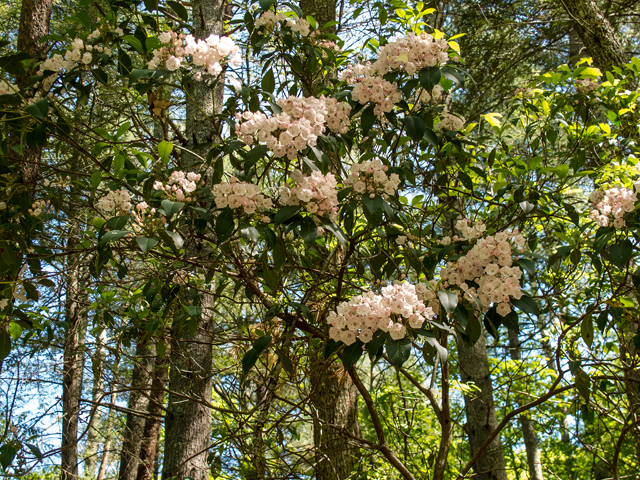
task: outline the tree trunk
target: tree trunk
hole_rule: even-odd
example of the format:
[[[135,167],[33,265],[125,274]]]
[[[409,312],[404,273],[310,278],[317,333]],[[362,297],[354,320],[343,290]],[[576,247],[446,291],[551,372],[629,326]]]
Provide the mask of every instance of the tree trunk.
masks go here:
[[[483,445],[498,425],[492,393],[492,386],[488,361],[484,331],[477,342],[473,346],[465,345],[461,338],[458,338],[458,350],[461,379],[464,384],[471,381],[481,390],[473,397],[465,394],[465,408],[467,421],[466,429],[470,445],[471,457]],[[499,433],[491,442],[474,466],[475,475],[474,480],[507,480],[506,465]]]
[[[316,453],[315,466],[315,475],[317,480],[343,480],[350,476],[357,462],[359,454],[359,448],[351,443],[348,437],[339,431],[343,428],[352,435],[360,436],[357,405],[358,392],[347,372],[339,365],[325,361],[318,357],[312,361],[310,374],[311,390],[309,399],[318,415],[314,420],[314,444]]]
[[[53,0],[22,0],[17,47],[18,51],[25,52],[33,57],[32,64],[44,60],[46,53],[47,45],[42,42],[42,38],[49,33],[51,13],[52,13]],[[18,79],[18,86],[23,87],[28,81],[28,77],[22,77]]]
[[[611,71],[614,66],[621,66],[627,62],[627,57],[617,36],[610,23],[600,10],[594,0],[560,0],[560,4],[564,7],[584,45],[593,59],[594,65],[604,72]]]
[[[327,23],[336,20],[337,8],[337,4],[336,0],[300,0],[299,4],[304,13],[305,16],[312,16],[316,21],[318,25],[318,28],[322,28]],[[337,27],[333,26],[327,30],[331,33],[335,33]]]
[[[162,421],[162,413],[164,406],[164,401],[166,386],[168,379],[168,365],[166,361],[158,356],[155,361],[155,367],[149,402],[148,415],[145,426],[143,439],[140,450],[140,460],[138,464],[137,476],[136,480],[152,480],[154,472],[154,466],[158,452],[158,444]]]
[[[61,455],[61,480],[78,480],[78,420],[83,379],[84,357],[83,349],[85,337],[86,324],[85,319],[80,310],[80,272],[79,257],[71,254],[68,258],[66,282],[65,319],[67,323],[65,334],[64,345],[62,383],[62,432]],[[72,250],[75,246],[75,240],[71,237],[67,246]]]
[[[87,480],[95,477],[97,462],[97,453],[99,441],[100,423],[100,409],[98,405],[101,400],[104,389],[102,378],[103,363],[104,357],[103,349],[106,339],[106,331],[102,328],[96,339],[96,349],[92,361],[93,380],[92,393],[91,414],[87,429],[87,436],[86,445],[84,453],[84,476]]]
[[[173,476],[180,478],[187,476],[195,480],[208,480],[209,468],[207,461],[211,430],[211,414],[209,406],[212,400],[212,345],[211,322],[212,296],[204,294],[202,301],[203,312],[195,335],[191,335],[185,327],[180,335],[172,341],[170,360],[170,390],[166,418],[164,459],[162,477],[167,480]],[[186,114],[186,136],[191,150],[205,157],[208,147],[198,147],[212,140],[212,124],[208,118],[220,111],[223,97],[223,80],[214,89],[205,81],[194,83],[192,99],[187,101]],[[225,0],[193,0],[192,5],[194,37],[203,40],[212,34],[222,35],[223,31],[223,17],[226,4]],[[190,248],[187,254],[193,257],[206,256],[207,252]],[[185,154],[182,162],[187,167],[195,162],[195,158]]]
[[[153,371],[153,353],[149,352],[149,347],[139,342],[136,348],[132,375],[131,390],[129,394],[128,409],[125,429],[123,435],[119,474],[119,480],[135,480],[137,475],[141,444],[144,434],[146,415],[149,405],[149,390],[152,380],[151,372]]]
[[[531,420],[526,414],[522,414],[519,418],[526,450],[530,480],[543,480],[541,457],[535,430]],[[509,330],[510,355],[513,360],[517,361],[521,360],[521,347],[518,335],[514,330]]]
[[[113,413],[113,406],[116,405],[117,399],[117,391],[116,384],[119,373],[120,356],[117,352],[113,368],[113,381],[111,385],[111,389],[110,402],[105,423],[105,437],[100,468],[98,473],[97,480],[104,480],[104,479],[109,462],[115,420],[115,416]],[[121,348],[118,344],[117,351]]]

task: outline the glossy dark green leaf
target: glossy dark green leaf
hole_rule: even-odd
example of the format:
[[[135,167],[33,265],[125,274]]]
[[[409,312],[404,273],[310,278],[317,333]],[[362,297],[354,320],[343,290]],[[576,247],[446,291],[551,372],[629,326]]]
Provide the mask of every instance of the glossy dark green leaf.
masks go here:
[[[0,332],[0,361],[4,360],[9,354],[11,349],[11,336],[7,330],[1,329]]]
[[[511,303],[525,313],[533,315],[539,315],[539,309],[538,305],[533,298],[527,295],[523,295],[521,299],[516,299],[512,298]]]
[[[610,247],[610,253],[612,262],[617,266],[621,268],[625,266],[630,261],[633,251],[633,246],[629,239],[626,238]]]
[[[103,235],[100,242],[102,246],[105,246],[112,242],[117,240],[125,236],[131,232],[124,230],[111,230]]]
[[[419,73],[419,79],[422,86],[430,93],[432,92],[434,86],[440,82],[441,72],[439,68],[434,66],[435,67],[426,67],[422,69]]]
[[[185,22],[189,21],[189,17],[187,9],[180,3],[175,1],[167,1],[166,4],[177,14],[179,18]]]
[[[398,340],[394,340],[389,337],[385,343],[385,349],[391,363],[393,365],[399,368],[409,359],[411,352],[411,342],[409,338],[405,338]]]
[[[295,216],[300,210],[300,206],[285,206],[276,213],[274,217],[274,223],[279,224],[283,223]]]
[[[273,93],[275,86],[275,79],[273,69],[269,68],[263,76],[261,83],[261,88],[269,93]]]
[[[439,299],[442,305],[448,313],[453,312],[456,307],[458,303],[458,297],[455,293],[443,290],[439,290],[437,293]]]
[[[232,236],[235,225],[234,222],[234,214],[232,209],[228,208],[224,208],[217,217],[215,229],[218,241],[218,243],[221,243]]]
[[[161,204],[166,214],[167,218],[169,220],[182,209],[186,204],[182,202],[176,202],[166,199],[162,200]]]
[[[152,238],[140,237],[136,237],[136,241],[141,250],[145,253],[147,253],[159,242],[158,239]]]
[[[344,369],[347,370],[357,362],[363,353],[363,344],[358,338],[354,343],[345,347],[342,353],[342,358]]]
[[[426,131],[426,125],[423,119],[419,117],[415,116],[409,116],[409,115],[404,118],[404,123],[407,134],[413,139],[419,141],[424,135]]]

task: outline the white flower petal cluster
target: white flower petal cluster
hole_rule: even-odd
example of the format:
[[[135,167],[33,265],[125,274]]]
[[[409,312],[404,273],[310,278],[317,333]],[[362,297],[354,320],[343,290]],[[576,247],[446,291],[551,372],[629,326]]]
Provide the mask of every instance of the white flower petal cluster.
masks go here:
[[[268,10],[261,15],[255,22],[254,27],[258,29],[264,26],[269,29],[274,28],[276,24],[284,22],[284,24],[294,32],[299,34],[304,37],[308,36],[310,31],[310,25],[307,20],[295,17],[289,17],[282,12],[275,13],[272,11]]]
[[[585,79],[579,79],[575,80],[576,88],[580,93],[587,94],[599,87],[598,83],[591,79],[587,78]]]
[[[241,140],[248,145],[253,145],[255,136],[259,142],[266,144],[268,148],[272,149],[276,157],[282,157],[286,156],[290,159],[295,159],[298,152],[303,150],[310,146],[316,146],[318,136],[324,133],[326,124],[332,130],[344,133],[348,130],[350,106],[345,102],[338,102],[332,98],[296,97],[290,96],[286,99],[276,101],[283,111],[268,118],[264,113],[246,111],[242,114],[236,113],[236,133]]]
[[[39,216],[47,207],[50,202],[49,200],[45,201],[46,200],[35,200],[32,205],[32,206],[28,211],[31,215],[35,216]]]
[[[255,213],[257,209],[269,209],[273,206],[272,201],[269,197],[265,197],[258,185],[245,182],[238,182],[237,177],[231,177],[230,182],[217,184],[213,186],[212,191],[215,196],[215,203],[218,208],[224,208],[228,207],[232,209],[242,208],[246,214],[251,214]]]
[[[440,114],[440,121],[433,127],[437,131],[455,131],[462,130],[466,121],[464,117],[459,115],[452,114],[448,112],[448,107],[445,107],[444,111]]]
[[[174,171],[171,175],[166,184],[166,185],[159,181],[155,181],[153,185],[153,189],[165,192],[170,199],[182,202],[190,202],[195,201],[195,195],[193,195],[202,176],[193,172]]]
[[[338,201],[336,189],[337,182],[333,174],[329,173],[325,175],[318,171],[314,171],[310,176],[306,176],[299,170],[297,169],[292,173],[291,178],[295,184],[293,188],[285,187],[281,188],[281,200],[284,204],[293,206],[302,204],[309,213],[319,216],[326,216],[333,221],[336,220],[338,208]]]
[[[480,220],[473,222],[461,216],[456,222],[455,227],[456,230],[461,232],[461,235],[454,235],[453,238],[446,236],[436,242],[443,245],[450,245],[452,240],[454,241],[471,241],[481,237],[486,230],[486,225]]]
[[[388,167],[382,163],[379,159],[375,159],[357,164],[351,166],[349,175],[343,184],[348,187],[353,187],[355,192],[363,194],[367,193],[371,195],[380,194],[385,198],[396,193],[400,182],[400,177],[394,173],[387,175]]]
[[[97,207],[104,212],[112,212],[117,209],[123,213],[127,213],[131,210],[132,206],[131,202],[132,198],[129,192],[124,189],[118,189],[120,190],[111,191],[97,202]]]
[[[390,333],[391,338],[398,340],[405,337],[407,326],[416,329],[421,328],[425,320],[432,320],[435,315],[432,309],[425,306],[416,293],[416,287],[410,283],[404,282],[381,288],[380,296],[370,291],[354,297],[338,306],[336,312],[330,312],[327,319],[330,326],[329,334],[332,339],[350,345],[359,339],[365,344],[372,340],[374,333],[378,330]]]
[[[454,262],[449,262],[441,271],[440,275],[445,288],[450,285],[457,285],[465,292],[479,298],[486,312],[492,302],[497,304],[497,312],[502,316],[506,316],[511,310],[510,303],[510,297],[517,299],[522,297],[521,287],[519,281],[522,276],[522,270],[517,266],[513,266],[512,243],[519,247],[524,246],[525,240],[523,236],[515,232],[499,232],[494,236],[488,236],[479,240],[468,253]],[[467,282],[474,282],[478,287],[469,286]]]
[[[17,86],[0,79],[0,95],[11,95],[15,93],[19,90]]]
[[[374,112],[376,116],[381,116],[386,112],[390,112],[395,104],[401,100],[401,94],[396,85],[371,72],[371,63],[363,64],[358,63],[351,66],[339,74],[339,79],[346,82],[354,87],[351,94],[353,100],[359,103],[364,104],[371,102],[375,103]]]
[[[396,85],[381,78],[388,72],[402,70],[411,76],[424,67],[443,66],[449,61],[448,42],[443,38],[437,40],[431,35],[424,32],[418,35],[411,31],[407,36],[400,38],[381,47],[378,54],[378,59],[374,62],[363,65],[359,63],[349,67],[339,75],[339,79],[353,85],[352,98],[359,103],[364,104],[370,101],[376,104],[374,111],[376,115],[380,116],[384,113],[392,110],[394,104],[401,100],[401,94]],[[433,98],[439,97],[442,92],[437,93],[434,87]],[[432,100],[431,94],[426,102]]]
[[[147,68],[153,69],[163,66],[172,72],[177,70],[184,64],[204,67],[207,73],[217,76],[222,72],[222,64],[227,63],[233,66],[240,66],[242,61],[239,53],[239,48],[231,38],[212,34],[204,40],[196,39],[191,35],[182,35],[172,31],[159,34],[159,41],[166,45],[154,51],[154,55]],[[201,75],[197,75],[196,80],[202,79]],[[190,61],[186,60],[187,56],[191,57]]]
[[[590,218],[599,226],[606,227],[610,225],[611,218],[613,218],[613,226],[616,228],[623,228],[626,224],[622,216],[626,213],[634,211],[635,207],[634,204],[637,200],[637,194],[631,190],[623,187],[614,187],[604,191],[598,190],[592,193],[589,199],[592,203],[593,209],[590,214]],[[640,190],[640,183],[636,183],[636,190]]]

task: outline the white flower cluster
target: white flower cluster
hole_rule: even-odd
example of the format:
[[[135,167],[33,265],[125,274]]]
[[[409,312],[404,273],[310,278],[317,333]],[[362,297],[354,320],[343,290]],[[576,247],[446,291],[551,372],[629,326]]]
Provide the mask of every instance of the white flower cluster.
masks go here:
[[[35,200],[31,208],[27,210],[31,215],[35,216],[39,216],[46,208],[49,203],[50,205],[50,200],[44,201],[46,200]]]
[[[384,75],[391,71],[404,70],[408,75],[412,76],[418,71],[425,67],[432,67],[438,65],[445,65],[449,59],[447,51],[449,47],[448,42],[443,38],[435,40],[433,36],[423,32],[419,36],[411,31],[408,35],[385,45],[379,51],[378,59],[374,62],[365,65],[357,64],[349,67],[339,75],[339,79],[353,85],[352,98],[363,105],[371,101],[376,104],[374,111],[376,115],[380,116],[385,112],[390,112],[394,104],[400,101],[401,94],[396,85],[383,79]],[[435,91],[434,98],[439,96]],[[432,98],[430,94],[428,101]]]
[[[159,35],[160,42],[167,45],[154,51],[154,55],[147,68],[153,69],[163,66],[173,72],[180,68],[186,56],[191,55],[191,64],[205,67],[206,72],[212,75],[219,75],[222,71],[221,63],[227,62],[233,66],[240,66],[242,61],[239,53],[239,48],[231,38],[212,34],[204,40],[196,39],[191,35],[183,35],[170,31]],[[196,80],[201,80],[201,72],[200,75],[196,74]]]
[[[598,83],[591,79],[587,78],[585,79],[579,79],[575,80],[576,88],[580,93],[587,94],[599,87]]]
[[[295,159],[298,152],[317,144],[317,137],[325,132],[325,124],[333,130],[344,133],[348,130],[350,106],[346,103],[322,96],[319,98],[290,96],[286,99],[276,101],[283,111],[268,118],[264,113],[246,111],[241,114],[236,112],[236,133],[241,140],[248,145],[253,145],[255,134],[259,142],[266,144],[268,148],[272,149],[276,157],[282,157],[286,155],[289,159]]]
[[[445,287],[452,285],[457,285],[466,293],[476,296],[481,302],[486,312],[491,302],[497,303],[497,313],[504,317],[511,312],[510,297],[520,299],[522,295],[519,280],[522,276],[522,271],[519,266],[512,267],[512,242],[521,248],[524,244],[526,239],[516,231],[513,232],[499,232],[494,236],[489,236],[479,240],[469,252],[455,262],[449,262],[441,271],[440,275]],[[466,282],[474,282],[478,287],[470,287]]]
[[[159,181],[155,181],[153,185],[153,189],[165,192],[170,199],[182,202],[190,202],[195,201],[195,196],[191,195],[195,192],[198,183],[201,179],[201,175],[192,172],[186,173],[182,171],[174,171],[169,178],[166,185]]]
[[[17,92],[18,91],[18,87],[5,81],[0,79],[0,95],[11,95]]]
[[[414,102],[417,105],[431,105],[444,104],[448,96],[440,84],[436,84],[433,88],[431,92],[429,92],[426,90],[420,90],[418,96]]]
[[[359,63],[349,67],[339,74],[339,79],[355,86],[354,87],[351,94],[353,100],[359,103],[364,104],[371,102],[375,103],[374,112],[377,116],[381,116],[386,112],[390,112],[395,104],[401,100],[401,94],[396,85],[384,79],[380,76],[371,74],[371,64],[368,63],[364,65]]]
[[[295,17],[288,17],[282,12],[275,13],[271,10],[264,12],[254,23],[256,29],[265,26],[269,29],[273,28],[277,23],[284,22],[286,26],[294,32],[299,34],[302,36],[308,36],[310,31],[310,25],[307,20]]]
[[[446,236],[441,239],[436,242],[443,245],[450,245],[452,240],[454,241],[471,241],[481,237],[486,230],[486,226],[481,219],[474,223],[462,217],[456,220],[455,229],[461,232],[461,236],[455,234],[453,238]]]
[[[449,47],[447,40],[443,38],[437,40],[431,35],[424,32],[418,36],[414,32],[410,32],[407,36],[385,45],[379,50],[378,58],[371,66],[371,71],[379,75],[383,75],[393,70],[404,70],[408,75],[412,76],[418,71],[426,67],[432,67],[438,65],[443,66],[448,62],[449,58],[447,51]]]
[[[421,328],[425,320],[432,320],[435,315],[431,307],[425,307],[424,303],[419,299],[414,285],[405,282],[381,288],[381,295],[369,291],[340,304],[337,308],[337,312],[330,312],[326,320],[330,325],[329,336],[334,340],[350,345],[359,339],[365,344],[372,340],[374,333],[378,330],[390,333],[391,338],[398,340],[404,338],[407,326],[416,329]]]
[[[258,185],[245,182],[238,182],[237,177],[231,177],[229,183],[221,183],[213,186],[212,191],[215,196],[215,203],[218,208],[224,208],[228,207],[232,209],[243,208],[244,212],[248,214],[254,214],[257,208],[264,209],[268,209],[272,208],[272,201],[269,197],[265,197]]]
[[[305,176],[300,170],[296,169],[292,174],[291,177],[295,184],[294,188],[283,187],[281,191],[281,201],[286,205],[299,205],[302,203],[307,211],[312,214],[320,216],[326,216],[333,221],[336,221],[338,200],[336,190],[337,182],[333,174],[329,173],[325,175],[318,171],[312,172],[311,176]]]
[[[97,207],[104,212],[111,212],[117,209],[124,213],[128,213],[132,207],[131,201],[132,197],[128,191],[124,189],[118,189],[120,190],[111,191],[97,202]]]
[[[354,191],[361,194],[368,193],[373,196],[380,193],[385,199],[396,193],[400,182],[398,174],[392,173],[389,177],[387,174],[388,167],[382,163],[378,158],[358,164],[352,164],[349,175],[343,184],[348,187],[353,187]]]
[[[590,214],[590,218],[599,226],[606,227],[610,224],[611,217],[613,217],[613,226],[616,228],[623,228],[626,224],[623,218],[624,213],[631,212],[635,209],[634,203],[637,201],[637,195],[632,190],[622,187],[614,187],[604,191],[598,190],[592,193],[589,199],[592,203],[593,209]],[[640,183],[636,185],[636,190],[639,190]]]
[[[437,131],[455,131],[462,130],[466,121],[464,117],[448,113],[447,108],[445,108],[441,115],[440,121],[433,127]]]

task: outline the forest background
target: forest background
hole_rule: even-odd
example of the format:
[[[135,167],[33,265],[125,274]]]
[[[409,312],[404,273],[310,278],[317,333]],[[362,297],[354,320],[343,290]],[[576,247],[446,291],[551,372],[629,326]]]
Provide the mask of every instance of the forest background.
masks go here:
[[[26,0],[1,5],[0,109],[0,467],[5,477],[31,479],[305,479],[613,479],[640,478],[639,243],[639,3],[631,0],[377,2],[341,1],[260,2],[126,0],[65,2]]]

